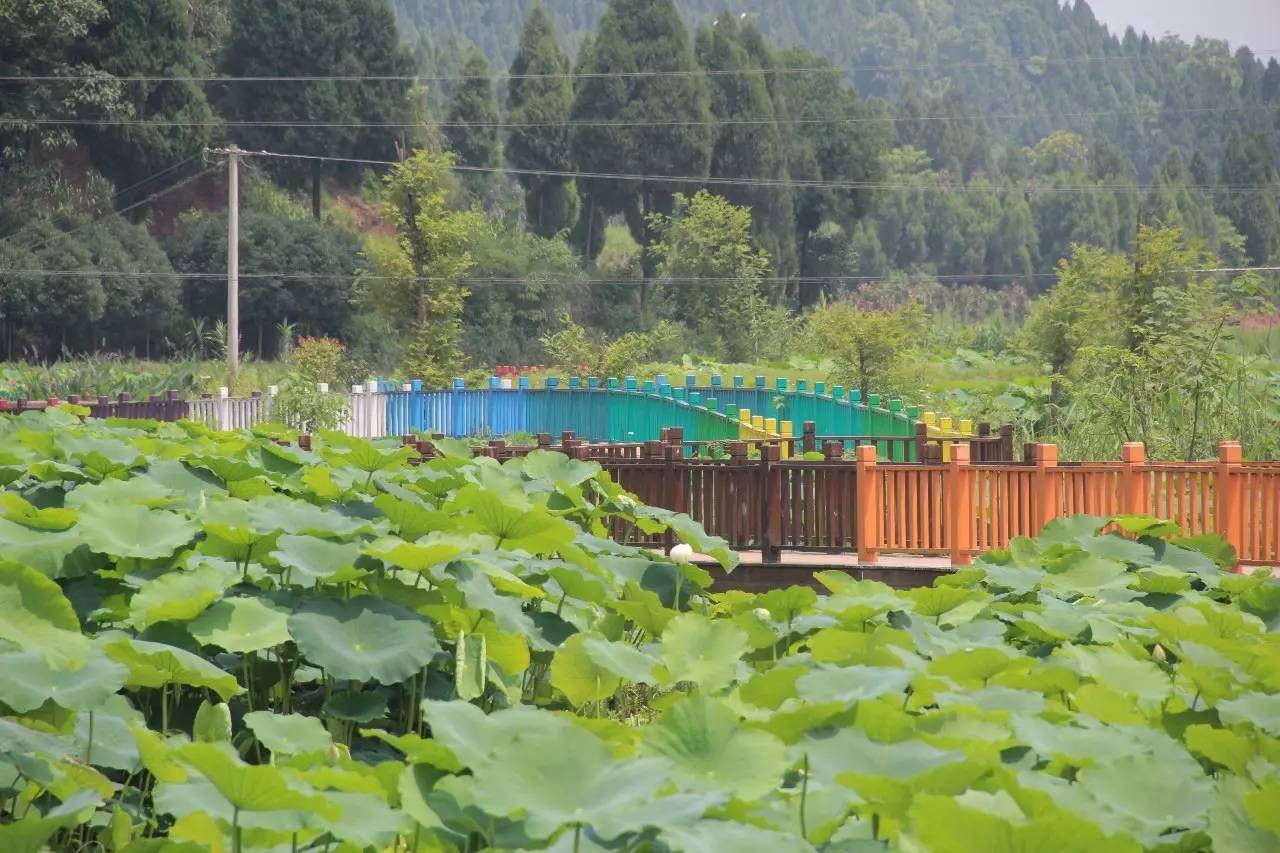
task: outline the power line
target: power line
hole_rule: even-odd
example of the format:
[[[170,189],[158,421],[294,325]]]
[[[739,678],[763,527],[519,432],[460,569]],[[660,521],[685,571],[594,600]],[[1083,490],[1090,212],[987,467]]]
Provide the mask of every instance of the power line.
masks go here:
[[[1153,186],[1100,184],[1080,185],[1017,185],[1005,186],[958,184],[896,184],[884,182],[830,181],[795,179],[744,178],[646,175],[642,174],[585,172],[572,170],[543,170],[496,167],[453,165],[447,168],[455,171],[533,176],[679,184],[686,185],[741,186],[810,189],[857,190],[916,190],[925,192],[1064,193],[1118,192],[1145,193],[1153,190]],[[384,166],[400,165],[396,161],[316,155],[241,150],[241,155]],[[1210,193],[1224,192],[1231,193],[1252,191],[1267,192],[1276,190],[1273,184],[1255,185],[1181,185],[1187,188]],[[210,150],[222,154],[222,149]]]
[[[473,74],[423,75],[274,75],[252,76],[190,75],[185,76],[153,75],[118,76],[111,79],[122,82],[272,83],[346,82],[351,83],[378,82],[446,82],[482,79],[512,80],[561,79],[623,79],[656,77],[774,75],[811,74],[852,74],[874,72],[895,72],[1002,67],[1019,67],[1027,65],[1083,65],[1146,62],[1149,58],[1140,56],[1102,56],[1052,57],[1044,56],[993,60],[935,63],[899,63],[840,66],[751,68],[745,69],[695,69],[587,72],[564,72],[514,75],[501,73],[494,75]],[[0,75],[0,82],[19,83],[34,82],[43,83],[103,79],[101,75],[76,74],[72,75]],[[1278,48],[1253,50],[1255,56],[1280,54]]]
[[[1280,113],[1280,106],[1255,106],[1186,107],[1162,107],[1143,109],[1066,112],[980,113],[958,115],[827,117],[792,117],[640,121],[636,120],[574,119],[534,122],[497,121],[493,122],[431,122],[430,126],[438,128],[523,129],[563,127],[621,128],[632,127],[688,127],[901,124],[915,122],[941,123],[998,120],[1011,121],[1044,118],[1077,119],[1133,116],[1141,118],[1167,114],[1183,115],[1237,113]],[[401,129],[419,127],[423,122],[379,122],[312,120],[225,120],[183,121],[164,119],[114,119],[34,118],[23,119],[23,123],[41,126],[109,126],[198,127],[254,127],[300,129],[337,129],[344,128],[367,129]]]
[[[458,279],[444,277],[371,275],[357,272],[346,274],[267,272],[241,272],[239,278],[310,281],[341,281],[357,279],[367,281],[410,281],[436,283],[455,282],[464,285],[525,285],[537,277],[465,277]],[[223,280],[226,272],[149,272],[100,270],[0,269],[0,275],[27,275],[54,278],[88,277],[177,278]],[[639,285],[643,284],[680,285],[717,285],[743,283],[741,279],[730,277],[673,277],[647,280],[633,279],[575,279],[569,283],[587,285]],[[1032,273],[908,274],[909,278],[958,283],[982,280],[1016,280],[1056,278],[1057,272]],[[754,279],[752,283],[769,284],[794,283],[869,283],[890,280],[894,275],[862,276],[834,276],[767,277]],[[1270,272],[1280,272],[1280,266],[1210,267],[1186,268],[1170,272],[1190,274],[1236,274]]]

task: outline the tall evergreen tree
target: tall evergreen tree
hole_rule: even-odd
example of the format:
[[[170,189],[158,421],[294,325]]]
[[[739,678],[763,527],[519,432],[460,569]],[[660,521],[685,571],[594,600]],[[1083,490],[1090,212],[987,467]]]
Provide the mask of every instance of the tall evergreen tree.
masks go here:
[[[525,20],[518,53],[511,66],[508,94],[509,120],[512,126],[506,145],[506,158],[517,169],[540,171],[567,171],[572,169],[567,121],[573,104],[573,89],[568,58],[560,48],[552,20],[539,1]],[[531,230],[539,236],[550,237],[574,226],[578,219],[580,205],[573,179],[555,176],[518,175],[525,192],[527,219]]]
[[[1219,208],[1244,236],[1246,253],[1255,263],[1262,264],[1280,257],[1280,181],[1270,143],[1263,135],[1244,135],[1233,129],[1224,152],[1220,170]]]
[[[712,73],[708,78],[712,112],[717,122],[709,172],[715,178],[750,178],[786,181],[788,177],[785,146],[768,84],[771,59],[752,56],[743,40],[743,34],[734,16],[725,12],[698,33],[697,52],[703,68]],[[753,234],[772,260],[775,273],[782,278],[795,273],[795,227],[789,186],[745,186],[725,185],[716,189],[733,204],[751,208]]]
[[[673,0],[613,0],[603,16],[594,44],[579,72],[593,75],[579,79],[572,116],[575,121],[617,122],[613,125],[587,124],[574,126],[571,139],[574,162],[581,171],[665,177],[687,176],[695,181],[707,174],[711,155],[710,108],[706,80],[698,68],[690,36]],[[643,247],[652,242],[651,224],[653,214],[670,215],[680,184],[667,180],[622,180],[612,178],[583,181],[590,205],[624,215],[633,234]],[[646,281],[653,276],[657,262],[647,251],[642,258]],[[647,288],[642,286],[641,303],[647,302]],[[664,72],[640,75],[634,72]]]
[[[230,77],[405,77],[411,73],[412,61],[399,40],[392,12],[384,0],[233,0],[231,29],[223,72]],[[224,110],[230,121],[287,123],[294,126],[233,125],[233,137],[245,147],[285,152],[389,160],[395,156],[397,133],[385,125],[403,120],[408,114],[406,99],[407,79],[323,79],[299,81],[265,81],[228,86]],[[298,186],[312,173],[311,166],[290,159],[271,164],[283,181]],[[342,174],[355,179],[364,167],[342,168]],[[326,123],[326,127],[296,126],[308,122]]]
[[[446,116],[445,135],[451,148],[457,155],[459,165],[489,169],[499,166],[501,155],[501,146],[498,127],[500,116],[487,59],[477,48],[472,47],[468,52],[460,73],[460,78],[454,87]],[[477,180],[470,182],[478,187],[488,183],[489,174],[476,172]]]

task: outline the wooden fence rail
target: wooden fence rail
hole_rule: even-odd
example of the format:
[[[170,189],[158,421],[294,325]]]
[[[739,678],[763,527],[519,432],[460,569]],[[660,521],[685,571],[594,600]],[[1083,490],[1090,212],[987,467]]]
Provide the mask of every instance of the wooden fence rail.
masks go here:
[[[1059,464],[1057,445],[1036,444],[1027,463],[972,461],[968,442],[955,442],[947,462],[904,463],[880,460],[874,441],[855,447],[855,459],[847,458],[844,441],[831,440],[822,445],[822,460],[785,455],[779,443],[761,443],[754,459],[747,442],[730,442],[724,459],[689,458],[676,430],[664,440],[624,446],[588,444],[567,435],[554,447],[546,435],[540,446],[601,464],[621,485],[649,504],[688,514],[737,550],[760,550],[766,563],[777,563],[782,551],[856,552],[863,563],[874,564],[886,555],[946,556],[957,566],[988,550],[1006,547],[1015,536],[1034,537],[1052,519],[1075,515],[1150,515],[1178,522],[1186,534],[1220,533],[1235,547],[1241,565],[1280,565],[1280,462],[1244,463],[1239,442],[1221,442],[1217,461],[1190,463],[1148,463],[1142,444],[1126,444],[1120,461]],[[476,452],[502,460],[524,455],[537,447],[515,448],[496,441]],[[621,528],[613,533],[627,541],[663,544]],[[430,456],[431,446],[423,441],[418,447]]]

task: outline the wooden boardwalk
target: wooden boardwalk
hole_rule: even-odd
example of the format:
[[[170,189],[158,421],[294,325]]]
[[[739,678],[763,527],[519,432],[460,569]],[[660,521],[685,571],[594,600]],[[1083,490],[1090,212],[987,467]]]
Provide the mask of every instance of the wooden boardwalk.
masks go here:
[[[938,578],[955,570],[947,558],[886,555],[876,564],[860,563],[855,553],[829,554],[784,552],[778,561],[763,563],[760,551],[740,551],[741,563],[732,573],[726,574],[713,559],[697,557],[694,562],[711,572],[714,578],[713,592],[736,590],[756,593],[776,588],[800,585],[824,589],[813,577],[815,573],[830,570],[841,571],[858,579],[879,581],[899,589],[929,586]]]

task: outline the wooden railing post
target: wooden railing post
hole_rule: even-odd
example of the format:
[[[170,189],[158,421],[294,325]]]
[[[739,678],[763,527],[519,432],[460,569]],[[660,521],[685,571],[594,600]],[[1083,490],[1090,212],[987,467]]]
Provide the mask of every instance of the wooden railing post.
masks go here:
[[[1245,558],[1243,478],[1239,470],[1243,461],[1242,445],[1237,441],[1224,441],[1219,443],[1219,458],[1215,474],[1216,531],[1234,547],[1239,558]]]
[[[926,461],[929,457],[928,449],[929,445],[928,424],[922,420],[914,422],[914,438],[916,450],[916,461],[922,463]]]
[[[765,444],[760,446],[761,506],[760,533],[759,538],[762,564],[767,565],[780,563],[782,521],[781,516],[782,490],[782,473],[778,464],[780,460],[780,448],[775,444]]]
[[[879,556],[881,523],[883,511],[882,502],[882,491],[877,460],[877,447],[873,444],[855,448],[856,472],[855,488],[857,497],[856,504],[855,534],[859,563],[870,565],[877,564]]]
[[[1001,424],[1000,431],[1001,445],[997,459],[997,461],[1008,462],[1014,462],[1014,428],[1011,423]]]
[[[1150,509],[1145,479],[1146,475],[1137,469],[1146,465],[1145,446],[1142,442],[1125,443],[1122,449],[1122,469],[1119,487],[1120,513],[1131,515],[1146,515]]]
[[[813,421],[805,421],[802,428],[803,440],[803,453],[817,452],[816,423]]]
[[[1033,451],[1034,464],[1033,489],[1033,512],[1034,530],[1018,531],[1018,535],[1036,537],[1048,523],[1059,516],[1061,512],[1060,477],[1057,470],[1058,460],[1058,448],[1056,444],[1036,444]]]
[[[971,561],[974,546],[973,527],[975,515],[974,508],[974,472],[970,464],[970,445],[966,442],[957,442],[952,446],[947,474],[947,486],[944,490],[949,518],[951,561],[954,566],[968,565]]]

